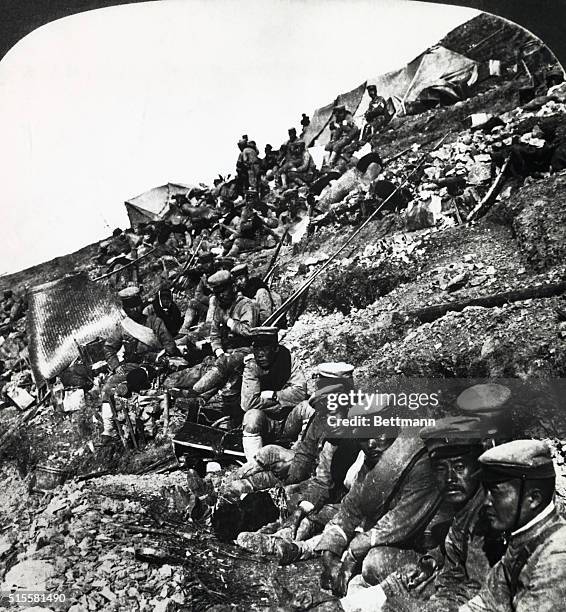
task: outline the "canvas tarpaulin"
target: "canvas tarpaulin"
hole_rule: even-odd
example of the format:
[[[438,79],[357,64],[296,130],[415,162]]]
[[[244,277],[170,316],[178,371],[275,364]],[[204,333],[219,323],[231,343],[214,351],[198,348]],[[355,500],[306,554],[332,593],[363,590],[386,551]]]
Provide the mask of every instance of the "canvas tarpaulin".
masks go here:
[[[424,90],[441,82],[450,84],[471,78],[477,73],[477,62],[439,45],[429,49],[402,68],[367,80],[367,85],[376,85],[377,93],[386,99],[391,98],[397,111],[403,112],[403,103],[416,101]],[[363,116],[368,108],[370,98],[366,91],[360,103],[356,115],[356,122],[359,124],[363,123]]]
[[[364,94],[366,85],[365,82],[347,93],[340,94],[334,102],[318,109],[314,113],[310,123],[305,132],[302,138],[308,147],[316,144],[316,146],[325,145],[329,142],[330,136],[329,123],[332,116],[332,111],[335,105],[344,105],[349,112],[355,114]]]
[[[149,222],[159,220],[165,218],[169,210],[172,198],[176,195],[186,195],[196,186],[178,183],[169,183],[154,188],[126,201],[125,204],[132,228],[142,222]]]
[[[27,329],[29,341],[29,355],[35,382],[39,385],[57,375],[72,363],[79,355],[78,345],[83,345],[99,337],[107,338],[121,318],[120,310],[111,292],[103,283],[90,281],[86,273],[81,273],[32,288],[28,292],[29,306],[27,316]]]

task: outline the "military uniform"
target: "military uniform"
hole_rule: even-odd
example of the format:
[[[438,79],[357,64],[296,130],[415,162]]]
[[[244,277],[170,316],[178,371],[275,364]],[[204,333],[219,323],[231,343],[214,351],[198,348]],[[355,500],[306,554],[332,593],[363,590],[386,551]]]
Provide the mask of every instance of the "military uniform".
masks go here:
[[[193,389],[196,393],[201,394],[222,387],[232,376],[241,377],[243,370],[243,360],[245,355],[250,353],[251,339],[251,329],[258,325],[258,312],[256,303],[238,293],[229,308],[223,308],[215,298],[214,305],[214,310],[211,317],[210,338],[212,349],[216,357],[215,366],[203,374],[201,365],[172,374],[164,382],[165,388]],[[217,290],[232,284],[233,280],[229,272],[224,269],[209,277],[208,282],[213,291]]]
[[[529,522],[511,533],[506,551],[503,557],[489,572],[480,592],[468,602],[459,608],[459,612],[557,612],[564,609],[566,598],[566,521],[558,515],[555,505],[551,502]],[[537,480],[554,478],[555,473],[549,448],[544,442],[533,440],[517,440],[489,449],[478,459],[482,465],[482,477],[485,483],[517,480],[524,483],[531,479]]]
[[[111,395],[117,393],[123,396],[129,392],[125,384],[129,374],[144,364],[154,363],[158,354],[163,351],[170,356],[180,356],[180,352],[174,340],[161,319],[153,314],[141,317],[139,323],[127,317],[117,324],[111,336],[104,342],[104,355],[109,367],[113,373],[106,381],[101,391],[102,405],[102,410],[101,414],[104,426],[103,435],[114,436],[114,429],[109,400]],[[118,292],[124,306],[131,304],[141,304],[138,287],[130,287]],[[124,361],[120,363],[117,352],[124,347]]]
[[[263,445],[265,439],[269,438],[273,441],[282,435],[284,430],[289,437],[295,437],[300,433],[300,429],[293,434],[289,429],[287,418],[294,407],[306,398],[307,392],[306,380],[299,362],[287,348],[278,344],[278,327],[259,327],[252,330],[254,347],[257,351],[262,345],[273,354],[273,361],[267,370],[260,367],[252,353],[244,358],[244,368],[241,391],[241,408],[244,413],[243,420],[243,435],[244,451],[248,459],[253,459],[254,455]]]

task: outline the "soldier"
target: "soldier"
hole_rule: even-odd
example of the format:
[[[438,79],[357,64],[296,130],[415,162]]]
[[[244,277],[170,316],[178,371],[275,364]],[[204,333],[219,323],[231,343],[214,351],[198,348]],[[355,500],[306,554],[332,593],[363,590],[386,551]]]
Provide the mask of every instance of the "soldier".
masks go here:
[[[427,612],[457,612],[458,608],[477,593],[490,567],[498,561],[503,551],[501,533],[491,528],[487,519],[484,506],[485,498],[485,490],[480,487],[474,496],[455,516],[443,546],[444,552],[443,566],[434,580],[434,592],[426,607]],[[472,386],[461,393],[456,400],[457,407],[465,413],[481,419],[483,436],[482,445],[485,448],[507,441],[509,428],[506,406],[511,396],[510,389],[502,385],[490,383]],[[402,583],[408,590],[422,593],[423,587],[431,578],[437,567],[441,567],[441,560],[430,555],[426,555],[419,560],[417,567],[400,576]],[[382,584],[388,596],[387,611],[396,609],[395,601],[388,601],[392,592],[390,583],[389,588]],[[442,477],[441,473],[437,471],[437,476]],[[391,583],[390,577],[386,580]]]
[[[316,171],[316,165],[309,151],[306,149],[305,142],[298,141],[291,146],[289,159],[284,165],[281,170],[281,174],[283,186],[302,186],[309,185],[315,179]]]
[[[430,525],[441,520],[440,508],[442,500],[440,493],[436,488],[430,460],[422,441],[412,433],[402,431],[361,483],[356,483],[344,498],[339,511],[326,527],[317,549],[322,552],[324,569],[321,579],[321,588],[330,589],[338,596],[343,596],[346,592],[349,581],[361,568],[363,579],[374,581],[383,579],[390,571],[384,572],[385,558],[383,547],[392,545],[402,546],[407,550],[396,554],[406,562],[419,558],[414,550],[426,550],[434,547],[435,542],[430,533]],[[363,527],[364,533],[355,536],[357,527]],[[368,555],[371,549],[377,550]]]
[[[307,388],[306,379],[299,362],[287,348],[278,343],[278,327],[259,327],[251,330],[253,353],[245,357],[241,393],[241,408],[244,413],[243,420],[243,446],[247,461],[253,459],[259,449],[263,447],[265,440],[273,441],[281,436],[290,437],[289,430],[293,428],[294,423],[288,423],[288,418],[293,408],[307,398]],[[295,421],[299,420],[301,424],[306,414],[295,414]]]
[[[272,217],[266,217],[260,214],[254,207],[257,202],[257,192],[251,191],[246,194],[246,201],[241,213],[238,227],[229,251],[227,256],[237,257],[242,251],[251,250],[258,247],[266,246],[274,246],[274,242],[270,243],[266,238],[273,237],[280,238],[273,230],[278,224],[277,220]]]
[[[213,270],[214,255],[210,252],[206,252],[198,257],[198,272],[201,276],[196,288],[193,298],[189,301],[188,307],[185,313],[183,323],[179,332],[181,334],[186,334],[192,326],[201,321],[207,320],[207,314],[209,310],[210,298],[212,294],[212,290],[208,285],[207,279]]]
[[[253,459],[248,462],[238,470],[233,481],[228,484],[224,491],[226,497],[237,497],[248,492],[270,488],[278,483],[295,484],[303,481],[310,477],[315,471],[320,452],[329,433],[327,418],[327,398],[330,393],[347,393],[353,389],[353,365],[337,362],[318,365],[318,377],[315,382],[317,389],[308,399],[295,406],[288,417],[289,423],[295,422],[298,428],[301,418],[303,428],[298,441],[291,449],[274,444],[270,444],[261,448]],[[346,415],[348,406],[338,406],[338,413]]]
[[[364,129],[364,140],[368,140],[373,137],[379,132],[381,128],[389,122],[391,118],[387,106],[385,99],[377,94],[377,89],[375,85],[368,85],[367,90],[370,97],[369,107],[365,113],[365,119],[367,123],[366,127]]]
[[[555,485],[555,472],[549,447],[544,442],[535,440],[515,440],[488,450],[479,457],[482,468],[481,478],[487,493],[486,512],[492,528],[505,532],[508,538],[507,550],[502,558],[489,572],[480,592],[460,608],[458,612],[556,612],[564,608],[566,597],[566,522],[559,516],[554,503]]]
[[[346,149],[349,145],[355,141],[359,135],[359,128],[355,125],[352,114],[342,105],[335,107],[333,113],[333,121],[335,128],[332,132],[332,136],[330,141],[326,147],[326,150],[330,151],[329,164],[330,167],[337,165],[341,157],[345,159],[349,159]]]
[[[259,321],[262,325],[274,311],[281,306],[281,297],[275,292],[270,289],[267,284],[259,277],[250,277],[247,264],[240,264],[231,269],[231,273],[234,278],[237,289],[244,295],[257,303],[259,310]]]
[[[102,436],[105,441],[114,438],[114,428],[109,400],[110,395],[115,392],[118,386],[127,382],[128,375],[142,366],[155,363],[159,353],[164,351],[167,355],[180,357],[181,353],[163,321],[154,314],[144,315],[139,288],[135,287],[129,287],[119,292],[125,316],[116,326],[112,334],[106,341],[104,345],[105,358],[110,369],[113,373],[107,380],[102,389],[102,407],[101,414],[104,428]],[[120,363],[117,352],[124,347],[124,361]],[[146,377],[149,377],[149,370],[146,369]]]
[[[293,504],[297,508],[286,524],[272,536],[265,536],[261,539],[256,538],[256,544],[260,543],[265,552],[277,554],[280,565],[286,565],[301,560],[307,560],[317,554],[317,546],[321,539],[320,532],[338,511],[340,502],[352,484],[362,482],[369,471],[375,467],[384,452],[395,441],[393,437],[385,433],[376,438],[366,439],[354,439],[341,436],[342,432],[338,429],[335,433],[338,437],[326,440],[320,454],[318,464],[314,476],[295,487],[292,494]],[[348,419],[359,415],[370,416],[383,411],[383,405],[370,406],[365,404],[352,406],[348,413]],[[352,429],[352,435],[357,436],[357,429]],[[363,463],[358,460],[360,452],[363,458]]]
[[[210,331],[211,346],[216,359],[214,366],[204,374],[200,365],[171,375],[164,382],[165,388],[193,389],[195,393],[200,394],[219,389],[233,376],[241,377],[243,370],[243,359],[251,350],[251,329],[258,325],[258,313],[256,304],[236,291],[231,274],[224,269],[208,277],[208,283],[214,294],[215,299]]]

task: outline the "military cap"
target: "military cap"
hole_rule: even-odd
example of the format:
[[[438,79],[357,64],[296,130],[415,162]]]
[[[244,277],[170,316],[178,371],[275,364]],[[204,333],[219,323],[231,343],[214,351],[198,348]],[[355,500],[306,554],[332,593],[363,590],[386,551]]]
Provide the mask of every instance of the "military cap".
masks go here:
[[[338,105],[333,108],[334,113],[341,112],[346,112],[346,107],[343,105]]]
[[[501,482],[516,479],[544,479],[556,477],[550,449],[545,442],[538,440],[514,440],[487,450],[478,458],[482,468],[482,480],[488,482]]]
[[[351,377],[353,373],[354,369],[353,365],[342,362],[330,362],[326,363],[320,363],[317,367],[318,374],[322,377],[328,378],[332,378]]]
[[[456,403],[459,408],[466,413],[481,414],[498,412],[502,409],[511,396],[511,390],[507,387],[500,384],[489,383],[475,385],[463,391],[457,398]]]
[[[276,344],[278,341],[278,334],[279,330],[277,327],[265,326],[261,326],[250,329],[250,333],[252,338],[253,345],[260,346],[272,344]]]
[[[431,459],[463,455],[482,448],[482,442],[485,432],[480,418],[464,416],[453,416],[437,420],[434,426],[426,427],[421,430],[419,434],[427,449]]]
[[[122,302],[123,306],[132,306],[137,305],[142,303],[139,287],[131,286],[123,289],[119,291],[118,295]]]
[[[207,263],[211,263],[214,259],[214,255],[212,252],[208,251],[203,253],[198,257],[198,262],[202,264]]]
[[[208,284],[213,290],[222,288],[232,283],[233,279],[229,271],[225,270],[221,270],[211,275],[208,279]]]
[[[249,274],[248,273],[248,268],[247,264],[239,264],[235,266],[230,271],[233,277],[241,276]]]

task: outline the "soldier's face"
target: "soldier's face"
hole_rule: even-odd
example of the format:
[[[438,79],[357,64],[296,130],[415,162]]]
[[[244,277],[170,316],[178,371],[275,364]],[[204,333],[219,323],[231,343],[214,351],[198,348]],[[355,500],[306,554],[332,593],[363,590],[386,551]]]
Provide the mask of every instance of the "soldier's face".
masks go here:
[[[520,523],[517,519],[517,513],[522,511],[518,508],[519,502],[519,490],[518,481],[509,481],[498,483],[489,483],[485,486],[487,495],[485,503],[486,511],[486,516],[493,529],[504,531],[509,530],[516,526],[518,527]]]
[[[465,456],[453,457],[437,459],[433,462],[433,469],[438,487],[445,500],[451,503],[460,505],[465,503],[474,495],[479,485],[479,473],[477,461],[475,456],[467,455]]]
[[[215,292],[218,302],[222,308],[227,308],[231,305],[234,300],[235,296],[235,291],[233,285],[229,285],[224,288]]]
[[[132,319],[135,320],[139,320],[142,315],[143,307],[140,303],[140,305],[125,307],[124,310],[127,316]]]
[[[394,442],[394,438],[387,437],[384,433],[378,438],[362,439],[359,443],[365,455],[367,462],[372,465],[376,465],[384,452]]]
[[[254,356],[257,363],[262,369],[269,369],[273,364],[275,360],[277,353],[278,346],[274,344],[273,345],[261,346],[254,346],[253,349]]]
[[[240,276],[238,276],[234,281],[235,286],[237,290],[241,291],[245,285],[247,281],[247,277],[244,275]]]

